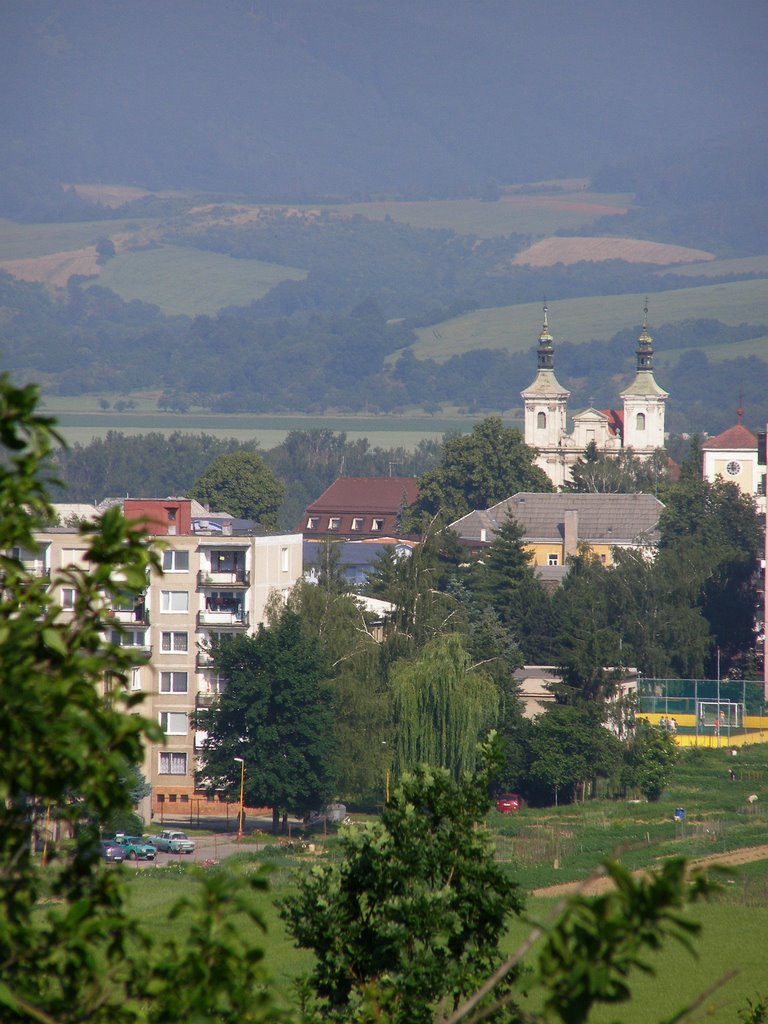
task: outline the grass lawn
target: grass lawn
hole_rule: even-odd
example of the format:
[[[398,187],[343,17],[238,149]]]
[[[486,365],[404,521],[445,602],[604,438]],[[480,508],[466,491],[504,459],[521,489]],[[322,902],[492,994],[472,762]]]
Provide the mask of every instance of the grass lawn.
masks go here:
[[[527,351],[536,345],[542,322],[542,303],[528,303],[519,305],[478,310],[418,331],[418,341],[414,349],[415,356],[443,361],[455,354],[485,348],[520,352]],[[727,324],[768,324],[768,280],[759,279],[660,292],[649,296],[649,319],[651,332],[664,323],[700,318],[713,318]],[[641,325],[645,295],[624,294],[561,300],[550,304],[549,321],[556,347],[559,341],[581,343],[593,340],[607,340],[621,329]]]
[[[498,854],[527,893],[531,888],[589,876],[604,856],[618,857],[629,867],[649,866],[673,854],[694,857],[763,843],[768,833],[768,809],[761,806],[763,794],[768,800],[768,746],[742,747],[735,759],[725,749],[686,753],[680,761],[668,792],[658,804],[602,800],[556,808],[526,809],[515,815],[489,814],[488,825],[496,838]],[[706,1019],[717,1024],[734,1024],[747,999],[768,991],[764,952],[768,945],[768,860],[747,864],[722,879],[722,891],[709,902],[691,908],[685,914],[701,924],[701,934],[695,941],[696,957],[672,941],[648,958],[656,976],[635,972],[630,979],[634,997],[630,1004],[599,1009],[591,1018],[598,1024],[650,1024],[667,1018],[731,970],[739,972],[726,986],[709,996],[704,1005]],[[309,854],[297,856],[274,848],[261,854],[241,854],[226,863],[234,870],[247,874],[263,863],[271,864],[271,893],[263,897],[266,938],[254,930],[253,940],[265,948],[265,961],[286,1004],[291,1003],[293,979],[311,967],[311,954],[295,948],[286,933],[274,901],[293,891],[296,871],[308,869],[315,861]],[[161,928],[170,905],[191,890],[187,864],[169,869],[152,868],[133,872],[129,886],[131,908],[151,927]],[[523,920],[512,920],[504,951],[513,952],[529,933],[532,922],[547,921],[555,905],[554,897],[530,896]],[[673,821],[674,807],[685,806],[687,819],[682,825]],[[754,791],[762,798],[752,807],[745,798]],[[729,780],[728,768],[735,766],[736,782]],[[335,840],[327,841],[332,857]],[[552,864],[556,853],[560,867]]]
[[[214,314],[221,308],[231,305],[243,306],[262,297],[282,280],[302,280],[307,274],[300,269],[257,260],[235,259],[225,255],[186,247],[163,246],[156,248],[125,252],[110,260],[102,269],[97,284],[111,289],[127,301],[135,300],[155,304],[167,315],[182,314],[187,315]]]

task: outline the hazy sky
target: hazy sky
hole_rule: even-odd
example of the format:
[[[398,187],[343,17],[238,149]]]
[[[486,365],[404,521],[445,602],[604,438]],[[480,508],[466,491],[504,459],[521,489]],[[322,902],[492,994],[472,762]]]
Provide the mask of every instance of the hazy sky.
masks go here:
[[[764,0],[580,0],[248,0],[4,0],[0,9],[0,80],[4,101],[0,117],[2,154],[22,154],[64,179],[132,181],[150,185],[322,190],[472,183],[589,174],[606,162],[721,139],[737,148],[766,133],[768,5]]]

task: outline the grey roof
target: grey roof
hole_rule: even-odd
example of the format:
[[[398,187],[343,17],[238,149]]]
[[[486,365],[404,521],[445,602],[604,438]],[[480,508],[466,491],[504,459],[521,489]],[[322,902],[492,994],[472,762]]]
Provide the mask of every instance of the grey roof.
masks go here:
[[[628,494],[552,493],[520,492],[484,511],[477,510],[451,524],[451,528],[464,540],[482,542],[482,530],[486,530],[485,539],[488,543],[510,512],[523,528],[525,539],[530,542],[554,540],[561,542],[564,537],[564,513],[571,510],[578,512],[578,540],[593,544],[598,543],[621,545],[658,542],[658,522],[663,506],[653,495],[638,493]]]

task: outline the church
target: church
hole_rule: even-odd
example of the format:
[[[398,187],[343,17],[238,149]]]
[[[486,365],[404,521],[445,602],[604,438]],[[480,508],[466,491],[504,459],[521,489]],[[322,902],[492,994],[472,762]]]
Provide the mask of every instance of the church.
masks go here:
[[[548,323],[548,311],[545,305],[543,327],[539,336],[537,370],[536,376],[530,386],[521,393],[524,403],[524,441],[539,452],[535,461],[558,489],[571,480],[571,468],[583,454],[588,445],[593,441],[600,453],[617,454],[623,449],[631,449],[634,455],[642,459],[649,459],[656,450],[665,447],[665,404],[668,394],[656,383],[653,373],[653,343],[648,330],[647,305],[636,349],[637,362],[635,380],[620,394],[623,404],[622,410],[600,410],[589,408],[573,416],[573,431],[567,433],[567,403],[571,393],[558,382],[554,370],[554,346]]]

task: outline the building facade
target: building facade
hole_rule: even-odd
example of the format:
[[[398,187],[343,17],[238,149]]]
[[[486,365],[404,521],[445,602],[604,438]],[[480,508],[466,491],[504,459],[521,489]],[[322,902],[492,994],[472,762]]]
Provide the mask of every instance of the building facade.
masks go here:
[[[737,424],[717,436],[709,438],[701,445],[703,477],[709,482],[713,482],[719,477],[726,481],[736,484],[740,491],[754,498],[759,512],[764,515],[766,511],[766,469],[758,463],[758,440],[756,435],[743,425],[743,408],[737,409]]]
[[[521,395],[524,402],[524,440],[538,451],[536,462],[558,489],[571,479],[571,468],[583,454],[589,444],[594,443],[598,451],[610,455],[629,447],[638,458],[647,459],[664,446],[665,436],[665,404],[668,394],[656,383],[653,373],[653,343],[648,328],[646,307],[636,352],[636,373],[632,384],[621,393],[623,405],[622,410],[599,410],[591,408],[574,415],[572,432],[567,429],[569,391],[558,382],[554,369],[554,344],[548,323],[548,310],[544,306],[544,325],[539,336],[537,372],[533,382]]]
[[[153,814],[198,815],[223,813],[219,800],[203,792],[198,774],[198,756],[204,736],[194,730],[193,714],[210,705],[225,684],[216,674],[208,651],[211,640],[225,634],[254,634],[265,619],[267,603],[275,593],[285,596],[302,574],[302,538],[300,534],[268,536],[239,526],[231,517],[196,515],[193,501],[185,499],[124,500],[124,512],[128,520],[143,520],[158,545],[163,573],[152,572],[143,595],[114,601],[108,613],[115,626],[108,638],[145,656],[132,671],[128,691],[145,695],[139,712],[159,723],[165,735],[162,743],[148,746],[143,771],[152,788],[151,807]],[[18,553],[31,571],[51,578],[64,616],[73,608],[78,594],[58,577],[69,566],[88,569],[86,546],[74,527],[58,527],[37,533],[38,550]]]

